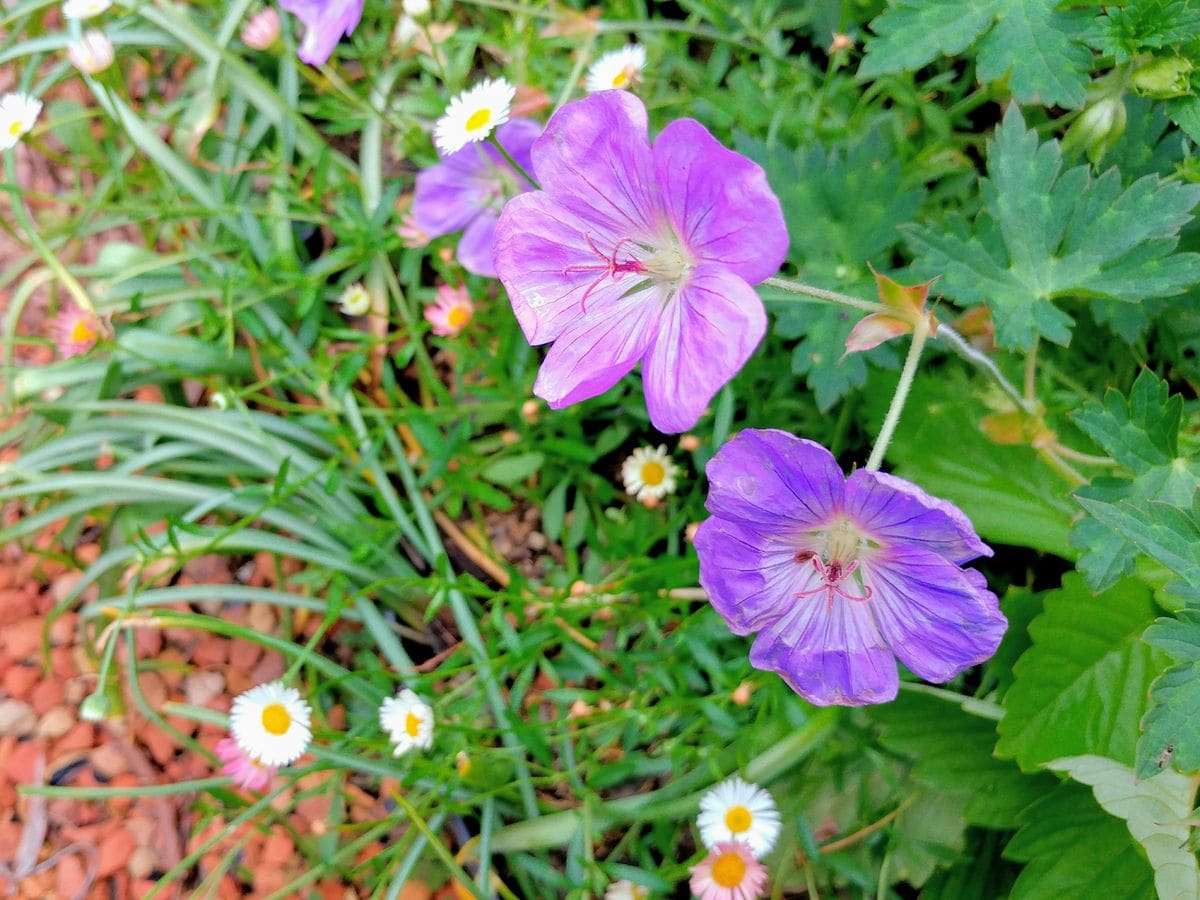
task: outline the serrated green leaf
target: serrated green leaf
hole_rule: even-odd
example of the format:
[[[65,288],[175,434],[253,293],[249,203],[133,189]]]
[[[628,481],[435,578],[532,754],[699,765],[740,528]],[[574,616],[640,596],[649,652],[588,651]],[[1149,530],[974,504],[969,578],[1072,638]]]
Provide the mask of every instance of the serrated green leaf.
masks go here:
[[[858,70],[859,78],[871,78],[884,74],[920,68],[942,55],[956,55],[964,50],[991,25],[998,10],[1005,5],[1005,0],[900,0],[875,19],[870,26],[876,37],[867,43],[865,56]]]
[[[1155,900],[1153,872],[1125,825],[1101,809],[1088,789],[1070,783],[1062,785],[1027,809],[1022,816],[1024,824],[1004,849],[1004,857],[1026,864],[1012,890],[1009,900],[1096,900],[1100,898],[1121,898],[1125,900]]]
[[[1173,462],[1177,452],[1177,440],[1183,405],[1181,395],[1170,396],[1168,385],[1145,369],[1135,381],[1128,400],[1117,390],[1109,388],[1104,397],[1103,404],[1089,403],[1073,415],[1074,421],[1123,466],[1138,474]]]
[[[1200,770],[1200,610],[1186,609],[1180,611],[1177,619],[1161,618],[1145,632],[1144,638],[1146,642],[1171,656],[1177,664],[1162,674],[1151,686],[1150,706],[1141,724],[1143,733],[1138,742],[1136,773],[1139,778],[1151,778],[1171,766],[1182,772],[1191,773]]]
[[[1076,492],[1076,499],[1094,518],[1115,531],[1140,550],[1177,574],[1195,590],[1200,590],[1200,526],[1188,512],[1163,502],[1130,501],[1124,490],[1128,490],[1127,482],[1114,489],[1111,482],[1097,482]]]
[[[1047,768],[1068,773],[1074,780],[1091,786],[1096,799],[1107,812],[1125,821],[1132,836],[1144,849],[1153,869],[1157,895],[1160,900],[1191,900],[1200,895],[1200,873],[1195,855],[1190,848],[1190,827],[1182,822],[1191,814],[1194,787],[1190,778],[1170,771],[1152,781],[1138,782],[1132,769],[1113,760],[1093,755],[1056,759]]]
[[[1054,780],[1043,774],[1024,775],[1012,762],[997,759],[994,754],[997,737],[995,722],[969,713],[944,699],[913,693],[902,693],[892,703],[871,709],[871,718],[882,727],[881,743],[889,749],[914,759],[913,778],[946,793],[961,796],[965,804],[962,815],[968,823],[999,829],[1016,827],[1019,812],[1054,786]]]
[[[1015,682],[1004,698],[1005,714],[999,725],[998,756],[1015,759],[1024,771],[1032,771],[1049,760],[1071,755],[1096,754],[1133,764],[1139,721],[1146,707],[1149,684],[1165,665],[1165,655],[1142,642],[1141,634],[1154,618],[1155,608],[1148,588],[1130,579],[1097,596],[1091,596],[1082,577],[1071,572],[1063,578],[1063,588],[1045,595],[1045,610],[1028,627],[1034,643],[1014,666]]]
[[[1147,175],[1123,190],[1119,173],[1113,169],[1094,179],[1086,165],[1063,171],[1061,150],[1057,141],[1040,142],[1013,105],[988,145],[989,175],[981,184],[983,207],[972,230],[953,218],[945,225],[904,228],[918,257],[916,268],[922,276],[944,275],[939,287],[947,296],[968,305],[986,302],[995,320],[998,344],[1008,348],[1029,349],[1039,336],[1064,345],[1069,342],[1073,318],[1053,304],[1057,297],[1098,297],[1129,302],[1178,294],[1200,281],[1200,254],[1174,252],[1181,227],[1191,219],[1191,211],[1200,200],[1200,186],[1161,182],[1157,176]]]

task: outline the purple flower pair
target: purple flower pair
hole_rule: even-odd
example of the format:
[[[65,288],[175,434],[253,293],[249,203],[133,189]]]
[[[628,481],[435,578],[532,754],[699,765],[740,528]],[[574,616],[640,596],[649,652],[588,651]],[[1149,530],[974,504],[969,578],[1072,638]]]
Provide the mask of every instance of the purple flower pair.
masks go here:
[[[327,61],[342,36],[351,34],[360,21],[363,8],[363,0],[280,0],[280,8],[295,15],[304,23],[305,31],[297,55],[300,60],[311,65],[321,65]]]
[[[885,702],[895,698],[899,682],[893,655],[922,679],[942,683],[992,656],[1008,625],[982,575],[962,565],[992,551],[979,540],[966,516],[951,503],[933,497],[905,480],[883,473],[858,470],[846,478],[830,452],[820,445],[777,430],[746,430],[724,446],[708,464],[710,518],[702,524],[694,540],[700,560],[700,579],[713,606],[737,635],[757,632],[749,657],[755,667],[779,673],[794,690],[812,703],[854,705]]]

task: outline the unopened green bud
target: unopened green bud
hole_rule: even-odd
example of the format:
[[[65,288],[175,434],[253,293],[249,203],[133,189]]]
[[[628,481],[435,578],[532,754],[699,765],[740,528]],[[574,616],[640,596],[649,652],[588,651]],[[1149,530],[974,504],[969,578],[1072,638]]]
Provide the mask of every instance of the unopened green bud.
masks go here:
[[[79,705],[79,716],[81,720],[92,722],[99,722],[104,720],[108,715],[110,708],[109,700],[102,694],[97,693],[87,696]]]
[[[1064,151],[1070,154],[1084,151],[1091,162],[1096,163],[1101,159],[1123,134],[1126,124],[1126,108],[1122,97],[1118,95],[1108,95],[1090,106],[1073,122],[1062,141]]]
[[[1191,92],[1190,77],[1195,65],[1190,60],[1181,57],[1156,58],[1141,66],[1133,74],[1131,80],[1133,85],[1142,95],[1156,99],[1167,99],[1186,95]]]

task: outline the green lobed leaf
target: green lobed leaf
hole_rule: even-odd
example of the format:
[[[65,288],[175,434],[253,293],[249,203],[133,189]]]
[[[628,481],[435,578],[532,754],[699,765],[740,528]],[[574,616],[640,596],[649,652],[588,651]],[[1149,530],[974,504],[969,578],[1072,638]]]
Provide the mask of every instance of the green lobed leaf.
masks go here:
[[[1177,664],[1166,671],[1151,685],[1150,706],[1141,723],[1143,733],[1137,743],[1136,772],[1138,778],[1149,778],[1163,771],[1170,765],[1183,772],[1192,773],[1200,770],[1200,609],[1183,609],[1175,619],[1165,618],[1157,620],[1144,634],[1146,642],[1170,655]]]
[[[922,276],[944,275],[938,286],[950,298],[967,305],[986,302],[995,320],[997,342],[1005,348],[1030,349],[1038,336],[1065,345],[1069,342],[1074,319],[1054,304],[1055,299],[1097,297],[1130,302],[1178,294],[1200,281],[1200,254],[1174,252],[1181,227],[1192,219],[1191,211],[1200,200],[1200,186],[1163,182],[1155,175],[1146,175],[1125,189],[1115,168],[1094,179],[1086,165],[1064,170],[1058,141],[1040,142],[1035,131],[1026,127],[1020,111],[1013,104],[988,145],[988,177],[981,182],[983,209],[970,229],[963,220],[950,219],[945,225],[905,227],[909,242],[918,257],[916,268]]]
[[[1010,894],[1011,900],[1095,900],[1099,898],[1121,898],[1125,900],[1155,900],[1153,872],[1125,825],[1099,807],[1090,791],[1083,787],[1068,783],[1060,786],[1029,807],[1022,816],[1023,825],[1004,850],[1004,857],[1026,864]]]
[[[962,52],[991,25],[999,8],[1003,7],[1005,0],[901,0],[886,10],[871,23],[871,29],[876,36],[866,44],[866,53],[858,71],[859,78],[872,78],[884,74],[920,68],[942,55],[954,55]]]
[[[1062,589],[1046,594],[1044,611],[1028,628],[1033,642],[1014,667],[1015,682],[1004,697],[1005,714],[999,725],[998,755],[1016,760],[1023,770],[1032,771],[1052,759],[1080,754],[1096,754],[1133,764],[1139,721],[1146,708],[1149,684],[1165,665],[1166,655],[1141,641],[1141,634],[1154,619],[1155,609],[1148,587],[1129,579],[1094,597],[1081,576],[1071,572],[1064,577]]]
[[[1107,812],[1125,821],[1130,833],[1143,848],[1154,871],[1155,889],[1160,900],[1190,900],[1200,895],[1200,872],[1195,855],[1190,847],[1190,826],[1183,822],[1191,815],[1194,790],[1191,778],[1169,771],[1153,781],[1138,781],[1132,769],[1113,760],[1092,755],[1055,759],[1047,768],[1068,773],[1074,780],[1091,786],[1096,799]]]

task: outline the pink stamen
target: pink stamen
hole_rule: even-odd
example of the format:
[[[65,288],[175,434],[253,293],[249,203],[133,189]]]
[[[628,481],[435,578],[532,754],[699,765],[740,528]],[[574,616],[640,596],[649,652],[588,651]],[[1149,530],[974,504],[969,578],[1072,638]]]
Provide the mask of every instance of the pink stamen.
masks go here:
[[[812,555],[811,559],[814,566],[824,583],[816,588],[799,592],[795,595],[799,598],[825,593],[827,600],[827,610],[832,610],[834,595],[840,596],[849,601],[858,602],[868,602],[873,597],[873,590],[870,586],[863,584],[863,596],[852,596],[840,585],[858,569],[858,561],[851,561],[844,568],[839,561],[832,561],[826,566],[819,556]]]
[[[581,311],[586,314],[586,302],[592,291],[607,277],[615,278],[620,274],[630,272],[639,273],[645,270],[640,261],[633,259],[621,263],[617,263],[617,254],[626,243],[636,243],[631,237],[621,238],[614,247],[611,256],[605,254],[596,246],[589,233],[585,233],[585,240],[592,251],[601,260],[601,264],[585,263],[568,265],[563,270],[564,275],[579,271],[590,271],[601,269],[600,273],[585,290],[581,300]]]

